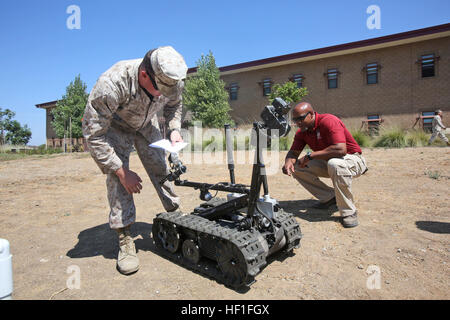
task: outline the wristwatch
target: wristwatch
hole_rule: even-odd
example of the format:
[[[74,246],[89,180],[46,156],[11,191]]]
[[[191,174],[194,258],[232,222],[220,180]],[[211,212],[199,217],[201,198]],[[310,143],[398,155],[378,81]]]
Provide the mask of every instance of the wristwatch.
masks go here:
[[[308,160],[312,160],[312,157],[311,156],[312,152],[308,152],[306,155],[306,156]]]

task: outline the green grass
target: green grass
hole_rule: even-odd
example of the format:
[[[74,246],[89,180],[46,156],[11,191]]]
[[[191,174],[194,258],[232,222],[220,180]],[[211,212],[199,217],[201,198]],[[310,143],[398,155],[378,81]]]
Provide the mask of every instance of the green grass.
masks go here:
[[[426,175],[430,178],[435,180],[439,180],[440,176],[441,178],[441,173],[438,171],[429,171],[431,170],[427,171],[426,170],[425,175]]]
[[[397,128],[390,128],[392,129],[387,129],[383,130],[379,138],[375,140],[374,147],[387,148],[402,148],[407,146],[406,134],[404,130]]]
[[[429,135],[424,132],[421,130],[412,130],[407,133],[406,138],[406,142],[407,146],[412,147],[418,147],[427,146],[429,138]]]
[[[35,146],[34,148],[20,145],[0,145],[0,161],[9,161],[14,160],[21,159],[32,156],[46,156],[63,153],[62,148],[50,148],[46,149],[45,144],[43,144],[36,148]]]
[[[350,130],[351,134],[360,147],[370,147],[372,144],[372,137],[367,134],[367,133],[360,130]]]
[[[7,161],[22,159],[27,157],[29,155],[22,153],[6,153],[0,152],[0,162]]]

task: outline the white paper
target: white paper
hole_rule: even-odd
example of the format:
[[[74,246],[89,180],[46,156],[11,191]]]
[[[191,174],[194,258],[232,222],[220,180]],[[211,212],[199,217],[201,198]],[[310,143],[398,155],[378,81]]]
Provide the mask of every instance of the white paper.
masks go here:
[[[177,153],[185,147],[186,147],[188,143],[182,142],[176,142],[172,147],[172,143],[168,140],[166,139],[162,139],[149,145],[150,147],[159,148],[163,149],[171,153]]]

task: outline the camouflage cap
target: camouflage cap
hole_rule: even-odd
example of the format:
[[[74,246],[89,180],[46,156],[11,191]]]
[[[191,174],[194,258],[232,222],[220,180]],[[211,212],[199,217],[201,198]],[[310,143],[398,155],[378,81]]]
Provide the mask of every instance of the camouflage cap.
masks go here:
[[[150,57],[151,63],[158,89],[164,96],[171,96],[177,89],[177,83],[186,78],[187,71],[188,69],[183,57],[171,46],[163,46],[165,47],[160,47],[152,52]]]

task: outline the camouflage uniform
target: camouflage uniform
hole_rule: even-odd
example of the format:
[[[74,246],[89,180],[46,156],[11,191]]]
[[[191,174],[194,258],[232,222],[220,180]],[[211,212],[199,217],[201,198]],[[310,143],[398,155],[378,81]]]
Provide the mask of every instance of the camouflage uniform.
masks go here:
[[[103,173],[107,175],[106,183],[110,208],[110,227],[114,229],[126,227],[135,221],[136,211],[132,195],[127,192],[114,172],[122,167],[129,168],[129,157],[134,145],[141,161],[156,190],[165,210],[171,211],[179,207],[179,197],[174,193],[172,183],[167,182],[160,186],[159,181],[169,173],[165,159],[165,153],[162,149],[149,148],[149,144],[162,138],[158,125],[157,112],[163,108],[168,129],[180,129],[181,123],[183,81],[176,81],[170,96],[164,95],[151,99],[139,84],[138,79],[139,67],[143,59],[138,59],[119,62],[101,75],[90,94],[83,119],[83,134],[86,139],[91,155]],[[163,94],[169,91],[161,90]],[[166,84],[172,79],[167,79]]]
[[[449,142],[448,138],[445,135],[445,131],[446,127],[443,125],[441,117],[438,115],[437,115],[433,118],[432,123],[432,136],[430,137],[429,144],[431,144],[436,138],[438,136],[445,142],[448,144]]]

